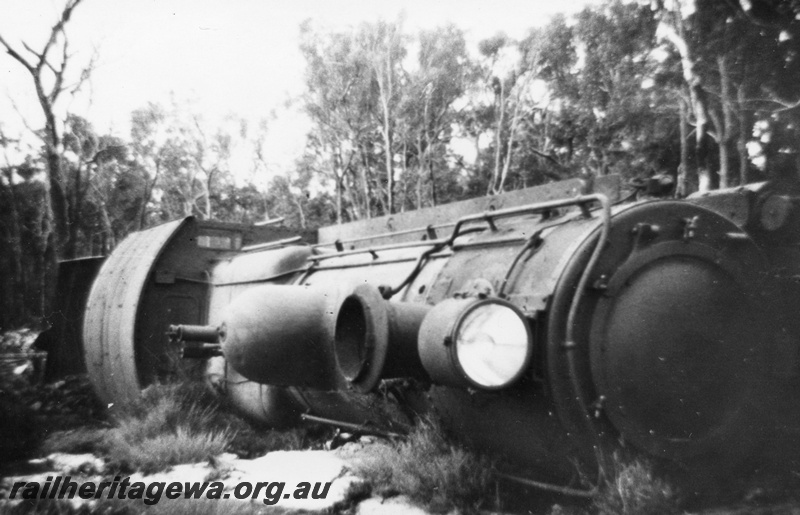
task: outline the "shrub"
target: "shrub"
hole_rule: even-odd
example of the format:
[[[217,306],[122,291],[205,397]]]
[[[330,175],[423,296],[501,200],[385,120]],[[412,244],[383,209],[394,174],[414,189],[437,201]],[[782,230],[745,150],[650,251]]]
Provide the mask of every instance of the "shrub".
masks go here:
[[[420,421],[404,441],[387,444],[377,444],[365,449],[364,456],[355,465],[355,472],[370,482],[375,493],[385,496],[402,494],[436,512],[447,512],[456,509],[468,512],[477,512],[490,494],[492,483],[491,465],[489,461],[447,441],[439,424],[430,420]]]

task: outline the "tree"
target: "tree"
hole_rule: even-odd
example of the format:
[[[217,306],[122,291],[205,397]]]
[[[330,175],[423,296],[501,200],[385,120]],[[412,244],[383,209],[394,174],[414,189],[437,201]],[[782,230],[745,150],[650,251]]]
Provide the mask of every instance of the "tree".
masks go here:
[[[795,130],[800,99],[795,90],[796,81],[800,78],[800,65],[796,58],[796,42],[800,34],[796,17],[799,9],[796,3],[759,1],[738,3],[723,1],[695,2],[656,2],[663,34],[680,56],[695,129],[695,158],[701,190],[750,182],[752,168],[748,147],[750,142],[760,145],[766,169],[772,175],[780,174],[782,156],[798,153]],[[753,129],[762,125],[762,141],[753,141]]]
[[[143,226],[153,214],[157,220],[164,221],[187,216],[197,216],[204,219],[214,218],[216,208],[215,199],[219,201],[223,197],[214,194],[225,189],[225,184],[231,180],[229,161],[235,137],[221,124],[215,128],[194,111],[191,105],[183,105],[174,100],[169,108],[153,103],[132,113],[131,137],[134,162],[143,170],[143,193],[140,208],[140,218]]]
[[[378,98],[381,113],[376,117],[380,122],[383,144],[386,183],[385,190],[386,203],[384,213],[394,213],[394,150],[395,123],[400,87],[399,78],[402,74],[401,64],[405,54],[404,40],[400,23],[392,24],[381,21],[373,25],[367,24],[362,25],[359,35],[359,39],[364,47],[372,74],[372,79],[377,86]]]
[[[457,112],[453,106],[465,93],[473,77],[463,33],[453,25],[418,33],[419,48],[414,71],[406,72],[399,101],[397,123],[402,129],[397,131],[403,148],[400,153],[403,166],[401,176],[401,210],[405,207],[407,195],[406,186],[410,179],[409,165],[416,168],[415,207],[421,208],[426,197],[431,205],[435,205],[441,200],[442,192],[437,190],[437,183],[449,180],[445,176],[448,169],[446,161],[452,127],[457,121]]]
[[[342,223],[345,212],[349,212],[349,218],[354,219],[371,216],[370,200],[372,196],[370,183],[373,160],[373,141],[369,136],[375,129],[373,114],[378,104],[376,91],[373,87],[371,67],[364,48],[360,46],[352,33],[326,34],[314,30],[307,22],[301,28],[301,49],[306,61],[306,93],[304,97],[305,108],[314,125],[309,138],[307,153],[309,159],[314,159],[319,170],[324,170],[334,182],[336,207],[336,222]]]
[[[56,104],[65,92],[76,92],[88,78],[93,67],[94,57],[81,72],[79,78],[75,84],[66,84],[70,58],[66,28],[74,10],[83,0],[67,0],[59,19],[50,31],[49,37],[41,50],[37,50],[22,41],[22,47],[29,56],[23,55],[21,50],[12,45],[0,35],[0,43],[11,57],[20,63],[29,74],[32,79],[38,101],[44,115],[45,123],[42,137],[44,144],[48,173],[47,218],[55,224],[54,241],[52,247],[65,257],[74,257],[76,252],[76,243],[70,236],[70,208],[65,177],[63,172],[61,151],[62,145],[60,128],[56,113]]]

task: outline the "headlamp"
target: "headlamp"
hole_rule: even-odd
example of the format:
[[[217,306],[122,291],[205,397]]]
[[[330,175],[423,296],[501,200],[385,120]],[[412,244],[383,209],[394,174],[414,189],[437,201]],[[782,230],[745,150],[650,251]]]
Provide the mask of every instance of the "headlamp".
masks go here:
[[[472,299],[449,299],[434,306],[424,319],[420,328],[418,344],[421,361],[433,381],[445,385],[495,390],[509,386],[522,376],[526,369],[532,353],[532,339],[529,325],[522,312],[512,304],[499,298]]]

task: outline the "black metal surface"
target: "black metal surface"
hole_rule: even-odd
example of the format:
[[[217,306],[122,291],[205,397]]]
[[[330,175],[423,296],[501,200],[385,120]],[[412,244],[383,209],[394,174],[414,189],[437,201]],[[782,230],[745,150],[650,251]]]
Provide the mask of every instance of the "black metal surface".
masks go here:
[[[332,389],[336,385],[335,364],[329,351],[333,334],[334,320],[330,297],[327,290],[278,285],[262,285],[250,289],[235,298],[226,311],[221,328],[223,352],[232,367],[248,379],[273,385],[312,387],[322,389]]]
[[[178,341],[197,341],[186,350],[201,359],[216,353],[216,328],[222,327],[224,359],[210,358],[208,376],[243,413],[272,425],[286,425],[305,417],[351,429],[368,427],[392,433],[409,422],[410,413],[436,412],[451,431],[490,452],[497,452],[533,471],[568,479],[576,464],[598,464],[601,452],[619,445],[685,464],[750,455],[765,441],[788,442],[800,429],[800,409],[787,399],[800,387],[800,323],[795,315],[800,305],[797,199],[776,187],[743,188],[685,201],[654,201],[612,207],[601,195],[574,196],[581,183],[570,181],[538,189],[321,230],[321,241],[330,246],[250,247],[245,252],[211,247],[241,247],[237,235],[214,226],[198,249],[197,227],[166,226],[137,237],[114,254],[115,277],[100,280],[103,304],[90,304],[90,314],[105,327],[102,337],[124,341],[125,353],[99,363],[95,370],[114,398],[170,373]],[[523,315],[532,343],[530,363],[512,382],[484,392],[461,375],[447,344],[458,318],[477,296],[501,297]],[[172,345],[165,338],[168,324],[184,324]]]
[[[608,244],[585,291],[586,301],[574,320],[574,347],[566,351],[575,353],[575,371],[571,371],[565,356],[567,310],[576,294],[575,286],[585,269],[593,238],[589,237],[562,274],[549,314],[548,371],[553,396],[566,428],[582,435],[587,410],[575,405],[574,374],[588,405],[598,406],[600,429],[612,440],[620,435],[648,452],[674,460],[721,450],[719,443],[747,433],[745,421],[749,413],[750,394],[745,395],[738,385],[753,386],[764,377],[754,360],[742,363],[763,340],[765,316],[759,317],[760,279],[766,263],[753,242],[732,241],[725,236],[737,226],[715,213],[686,203],[662,202],[633,206],[616,214]],[[640,237],[643,222],[660,229],[644,241]],[[684,408],[701,408],[701,417],[693,410],[694,426]],[[708,343],[712,341],[720,353],[715,355]],[[718,395],[731,395],[723,404]]]
[[[86,372],[82,328],[86,302],[92,285],[106,257],[92,257],[59,262],[59,266],[54,310],[45,317],[51,327],[39,335],[34,343],[34,347],[47,353],[43,381],[50,382],[62,377]]]
[[[339,370],[352,387],[361,392],[373,391],[381,379],[407,377],[423,380],[429,379],[421,363],[417,348],[417,335],[423,319],[429,310],[428,306],[410,303],[398,303],[385,301],[375,286],[361,285],[343,301],[337,317],[334,344]]]

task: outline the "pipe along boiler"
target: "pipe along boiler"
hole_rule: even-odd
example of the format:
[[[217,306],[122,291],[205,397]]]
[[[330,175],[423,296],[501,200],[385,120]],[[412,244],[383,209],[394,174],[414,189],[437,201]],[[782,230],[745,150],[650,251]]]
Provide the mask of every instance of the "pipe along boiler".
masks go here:
[[[800,387],[799,341],[800,337],[800,197],[795,186],[763,183],[677,200],[619,201],[619,178],[600,177],[588,192],[575,180],[323,229],[294,239],[276,224],[256,227],[183,219],[130,235],[102,264],[89,291],[74,293],[69,303],[86,302],[82,326],[76,330],[89,376],[99,396],[109,404],[134,399],[145,385],[172,377],[203,375],[243,414],[278,428],[309,418],[387,433],[404,431],[413,415],[436,414],[449,432],[487,452],[504,456],[523,477],[549,477],[566,483],[578,465],[592,469],[610,449],[622,447],[687,467],[730,467],[744,459],[794,459],[800,415],[792,394]]]

